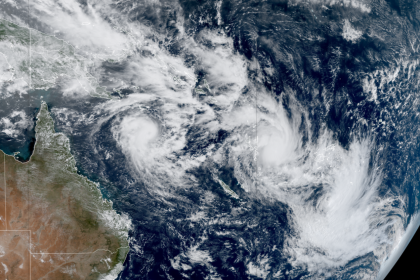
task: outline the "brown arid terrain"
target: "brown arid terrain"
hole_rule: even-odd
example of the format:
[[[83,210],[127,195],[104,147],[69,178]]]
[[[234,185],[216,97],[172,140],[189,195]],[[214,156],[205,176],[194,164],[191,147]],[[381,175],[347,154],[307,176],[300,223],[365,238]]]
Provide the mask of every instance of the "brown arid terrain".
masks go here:
[[[70,152],[69,140],[62,134],[54,132],[53,121],[44,102],[38,115],[36,130],[36,142],[33,154],[28,162],[24,163],[18,161],[12,156],[7,155],[0,151],[0,279],[14,280],[19,279],[49,279],[53,280],[68,279],[115,279],[122,268],[129,249],[127,240],[130,223],[128,219],[117,214],[112,208],[112,203],[103,199],[97,185],[86,178],[77,174],[74,159]]]

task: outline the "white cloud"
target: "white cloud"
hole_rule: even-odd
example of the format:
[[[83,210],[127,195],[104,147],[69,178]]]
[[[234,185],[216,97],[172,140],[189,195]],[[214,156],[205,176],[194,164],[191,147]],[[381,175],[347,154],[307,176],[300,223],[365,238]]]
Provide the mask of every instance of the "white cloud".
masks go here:
[[[96,51],[98,56],[104,53],[110,54],[121,51],[127,47],[128,40],[123,34],[113,29],[109,23],[102,19],[99,9],[110,9],[104,3],[98,3],[95,8],[89,1],[86,7],[82,9],[81,5],[77,1],[67,0],[35,0],[30,2],[32,13],[37,14],[39,19],[61,33],[61,37],[73,45],[92,53]]]
[[[342,35],[344,39],[345,39],[354,43],[363,35],[363,31],[359,31],[353,28],[350,22],[346,19],[345,21],[344,19],[343,31]]]
[[[8,63],[7,58],[4,54],[0,53],[0,84],[6,81],[10,81],[13,80],[14,73],[13,72],[13,67]]]
[[[213,48],[202,47],[189,38],[179,43],[196,57],[195,69],[186,66],[181,57],[173,57],[143,35],[150,30],[140,28],[134,23],[125,23],[129,36],[123,33],[108,21],[101,20],[102,14],[113,15],[107,1],[99,2],[82,9],[76,1],[65,1],[40,0],[31,2],[34,9],[38,11],[41,20],[60,31],[63,38],[75,45],[92,61],[122,57],[136,47],[140,47],[150,55],[132,54],[122,73],[109,74],[135,88],[138,92],[120,100],[111,100],[97,106],[93,115],[98,121],[96,129],[100,129],[102,123],[112,119],[112,135],[132,165],[132,171],[159,195],[165,196],[169,187],[186,185],[186,170],[209,160],[233,166],[235,175],[244,189],[250,191],[258,184],[259,191],[270,195],[290,206],[293,212],[290,216],[293,228],[298,232],[298,236],[288,238],[285,252],[296,265],[307,265],[310,270],[322,269],[344,264],[351,259],[373,251],[381,262],[401,237],[405,213],[390,206],[398,197],[379,198],[377,192],[382,180],[380,169],[376,166],[369,168],[371,147],[369,139],[352,142],[348,150],[342,148],[332,135],[324,131],[317,141],[304,147],[299,133],[300,115],[308,115],[291,100],[290,105],[293,117],[289,119],[284,110],[269,94],[248,84],[247,71],[250,62],[233,52],[233,42],[225,36],[205,31],[198,35],[211,42]],[[180,152],[186,144],[188,131],[195,125],[203,130],[203,138],[222,129],[229,131],[230,135],[218,151],[214,145],[200,151],[200,156],[182,156]],[[198,244],[181,256],[193,263],[207,265],[212,261],[209,251],[199,250]],[[248,273],[265,277],[269,268],[267,259],[261,259],[259,263],[248,262]],[[363,35],[345,19],[342,36],[347,40],[355,42]],[[206,83],[202,83],[202,95],[197,98],[193,97],[193,90],[197,81],[195,75],[197,69],[204,70]],[[317,1],[329,5],[342,4],[370,12],[370,7],[359,1],[333,1]],[[68,80],[65,89],[66,94],[72,95],[78,92],[77,80]],[[6,132],[13,136],[15,132],[9,117],[0,120]],[[187,270],[189,266],[178,257],[171,261],[174,267]],[[204,214],[190,216],[191,221],[206,219]],[[392,208],[401,218],[386,216]],[[245,86],[249,86],[248,94],[240,94]],[[373,90],[372,86],[366,81],[365,90]],[[307,120],[306,130],[310,131],[311,122]],[[96,74],[104,76],[109,75],[97,70]],[[218,111],[208,104],[216,104]],[[254,105],[258,97],[258,110]],[[379,221],[385,222],[377,228]]]
[[[312,2],[318,4],[322,4],[328,6],[332,6],[336,5],[353,8],[358,9],[362,12],[369,13],[370,13],[371,9],[370,5],[369,4],[370,1],[366,0],[309,0]],[[298,3],[302,2],[302,0],[291,0],[294,2]]]
[[[376,280],[383,280],[388,274],[400,257],[404,251],[407,247],[409,243],[418,229],[420,224],[420,217],[419,213],[417,213],[411,217],[411,221],[404,232],[401,230],[397,233],[396,238],[396,245],[390,254],[388,254],[386,260],[382,264],[378,275]]]
[[[287,117],[282,106],[272,100],[266,93],[259,91],[260,100],[258,112],[250,105],[240,107],[226,118],[226,129],[233,130],[224,147],[228,152],[230,165],[234,167],[235,176],[246,191],[252,191],[257,188],[259,193],[274,197],[289,206],[292,210],[290,221],[297,234],[288,238],[285,253],[296,266],[306,266],[310,270],[316,272],[346,264],[350,260],[373,251],[379,262],[383,261],[395,245],[404,229],[405,214],[403,209],[391,206],[397,201],[403,203],[401,197],[389,195],[380,199],[378,192],[382,179],[380,167],[371,164],[371,143],[369,139],[354,140],[347,151],[340,145],[326,129],[316,142],[308,142],[304,148],[301,141],[302,136],[298,131],[301,124],[301,114],[306,115],[292,98],[289,103],[292,119]],[[222,165],[225,160],[223,156],[217,156],[217,162]],[[306,131],[310,131],[311,122],[306,118]],[[389,217],[390,212],[399,213]],[[255,136],[258,130],[258,142]],[[255,126],[258,122],[257,131]]]
[[[135,116],[131,115],[122,119],[119,128],[118,135],[113,134],[122,147],[126,147],[130,149],[130,155],[136,155],[136,157],[140,157],[144,160],[154,160],[148,158],[151,142],[155,142],[157,137],[159,136],[159,129],[158,124],[145,115],[141,116]]]
[[[6,117],[1,118],[0,121],[0,131],[6,134],[11,137],[15,138],[22,134],[24,129],[30,129],[32,126],[32,124],[27,116],[24,111],[13,111],[11,114]]]

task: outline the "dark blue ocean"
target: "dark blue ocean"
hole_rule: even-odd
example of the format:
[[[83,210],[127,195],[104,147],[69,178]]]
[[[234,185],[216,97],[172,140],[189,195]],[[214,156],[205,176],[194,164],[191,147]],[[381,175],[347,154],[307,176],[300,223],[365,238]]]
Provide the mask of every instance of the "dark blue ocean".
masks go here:
[[[166,0],[153,5],[134,0],[116,4],[115,9],[124,13],[126,6],[135,5],[125,16],[155,30],[156,36],[148,39],[153,41],[169,55],[181,60],[189,67],[195,67],[196,85],[205,85],[210,74],[197,66],[201,63],[185,46],[178,22],[182,23],[184,36],[204,49],[216,49],[216,44],[198,35],[205,31],[222,32],[233,41],[234,54],[257,66],[247,68],[247,79],[257,88],[263,88],[284,111],[290,124],[297,119],[301,123],[297,132],[301,137],[300,145],[304,148],[320,142],[326,130],[343,151],[351,151],[353,143],[365,138],[371,139],[368,173],[381,169],[381,180],[376,195],[379,199],[403,197],[390,205],[388,217],[399,216],[397,209],[404,211],[404,227],[419,209],[420,174],[419,109],[419,67],[418,38],[420,5],[412,1],[371,1],[369,14],[358,6],[337,4],[325,5],[305,0],[297,4],[282,0],[252,1],[188,1],[180,0],[179,5]],[[187,186],[177,186],[169,177],[167,196],[160,196],[152,191],[142,174],[133,175],[133,162],[115,138],[115,124],[136,112],[134,107],[124,108],[111,114],[101,106],[110,100],[85,95],[76,99],[62,94],[59,87],[48,91],[34,90],[18,97],[11,96],[2,100],[0,119],[17,111],[24,112],[30,123],[17,137],[0,132],[0,149],[22,161],[27,161],[32,153],[35,141],[35,119],[42,100],[46,101],[54,119],[56,131],[68,135],[79,173],[98,183],[104,196],[113,201],[116,210],[129,216],[133,224],[130,234],[130,252],[118,279],[310,279],[314,274],[308,267],[296,265],[285,252],[289,238],[300,235],[292,221],[293,208],[258,188],[250,192],[242,189],[232,164],[209,166],[208,161],[184,171],[197,181]],[[172,156],[179,158],[197,156],[210,147],[222,147],[237,131],[221,128],[208,133],[198,122],[187,128],[185,146]],[[376,275],[379,269],[377,257],[372,250],[318,276],[324,279],[361,279],[356,275]],[[110,76],[125,72],[127,64],[116,62],[100,65]],[[150,101],[146,113],[158,120],[163,113],[161,101]],[[220,179],[241,198],[228,197],[214,177],[213,168],[217,168]],[[317,184],[307,201],[315,205],[324,192],[324,186]],[[111,95],[114,100],[127,100],[136,91],[127,89]],[[363,35],[343,35],[343,26],[347,20],[354,30],[363,30]],[[194,261],[187,248],[206,253],[207,261]],[[204,212],[211,220],[191,219],[192,213]],[[250,273],[250,262],[265,269],[264,273]],[[241,96],[248,96],[253,88],[241,88]],[[139,49],[137,55],[146,57],[151,54]],[[213,85],[211,90],[223,92],[224,88]],[[144,88],[141,93],[153,93],[153,88]],[[221,110],[217,104],[210,104],[216,113]],[[296,105],[305,113],[296,116]],[[200,94],[193,93],[193,97],[200,101]],[[206,200],[210,193],[212,198],[211,203]]]

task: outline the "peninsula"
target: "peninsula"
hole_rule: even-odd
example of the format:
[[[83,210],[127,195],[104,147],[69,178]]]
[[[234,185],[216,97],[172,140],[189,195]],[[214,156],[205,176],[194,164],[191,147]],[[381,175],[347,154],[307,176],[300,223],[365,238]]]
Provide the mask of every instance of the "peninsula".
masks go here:
[[[36,125],[36,142],[33,154],[28,162],[23,163],[0,151],[0,279],[49,279],[53,280],[68,279],[115,279],[121,271],[129,249],[128,240],[128,231],[131,225],[129,218],[118,214],[112,207],[112,202],[104,200],[97,184],[78,174],[74,158],[71,154],[69,140],[64,134],[55,132],[53,121],[48,111],[47,104],[42,102]]]

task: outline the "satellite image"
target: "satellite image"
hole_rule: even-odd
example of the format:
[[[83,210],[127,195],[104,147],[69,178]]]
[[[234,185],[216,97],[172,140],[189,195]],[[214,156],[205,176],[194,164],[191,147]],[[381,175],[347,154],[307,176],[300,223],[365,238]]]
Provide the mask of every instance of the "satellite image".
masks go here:
[[[406,248],[420,224],[420,1],[412,0],[0,0],[0,280],[35,280],[88,279],[119,280],[192,279],[196,280],[267,279],[292,280],[317,279],[340,280],[361,279],[384,280]]]

